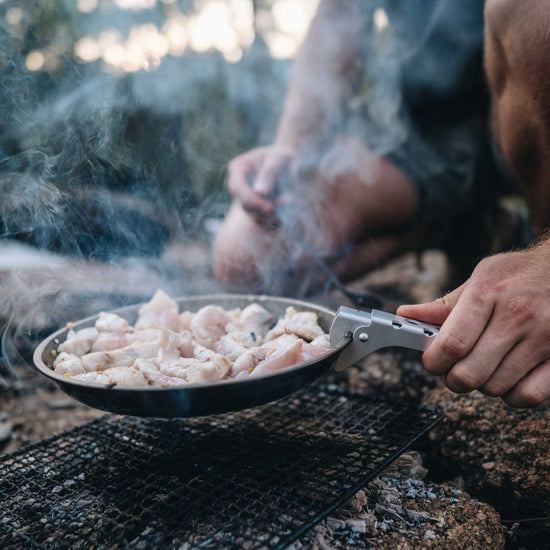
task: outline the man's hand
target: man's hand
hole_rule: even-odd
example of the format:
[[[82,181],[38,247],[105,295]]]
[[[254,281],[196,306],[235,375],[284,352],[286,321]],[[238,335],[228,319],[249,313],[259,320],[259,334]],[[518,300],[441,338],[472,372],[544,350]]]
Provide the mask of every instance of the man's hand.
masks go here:
[[[290,162],[295,154],[291,149],[273,145],[272,146],[257,148],[236,157],[230,162],[228,168],[229,172],[227,186],[230,193],[257,222],[263,225],[274,220],[276,205],[276,198],[279,192],[278,183],[281,177],[285,177]]]
[[[500,396],[509,405],[517,407],[531,407],[541,404],[550,397],[550,240],[526,251],[502,254],[487,258],[480,262],[470,277],[463,285],[444,297],[426,304],[401,306],[396,314],[442,325],[440,333],[424,353],[423,362],[427,371],[435,375],[442,375],[446,386],[451,390],[460,393],[477,390],[492,396]]]

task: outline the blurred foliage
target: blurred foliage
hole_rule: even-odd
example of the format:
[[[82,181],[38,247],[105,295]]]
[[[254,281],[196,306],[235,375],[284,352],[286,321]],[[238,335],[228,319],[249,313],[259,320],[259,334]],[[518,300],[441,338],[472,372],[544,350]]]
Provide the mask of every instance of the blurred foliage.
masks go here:
[[[78,10],[82,3],[72,0],[6,0],[0,4],[0,153],[0,193],[17,193],[17,182],[24,181],[26,195],[33,197],[31,180],[37,189],[52,185],[59,189],[62,197],[82,204],[82,192],[91,187],[104,190],[111,197],[124,193],[147,205],[174,232],[185,234],[201,229],[204,217],[221,216],[228,202],[224,186],[225,169],[229,160],[243,150],[269,140],[274,129],[286,86],[289,62],[271,59],[259,29],[240,61],[228,63],[219,51],[196,52],[188,51],[179,56],[166,54],[155,69],[126,73],[109,70],[102,59],[86,63],[79,62],[75,55],[75,44],[85,35],[99,35],[103,31],[115,28],[124,34],[138,24],[152,23],[160,28],[167,19],[178,14],[192,14],[201,1],[184,0],[171,4],[158,1],[151,9],[127,10],[118,8],[112,0],[98,0],[96,8],[87,13]],[[3,236],[18,236],[18,222],[8,218],[21,214],[21,201],[11,201],[18,209],[2,208]],[[269,13],[271,0],[254,0],[254,10]],[[58,242],[59,238],[42,238],[41,243]],[[28,211],[44,217],[35,206]],[[102,207],[94,198],[94,213]],[[82,219],[91,219],[92,213],[87,212]]]

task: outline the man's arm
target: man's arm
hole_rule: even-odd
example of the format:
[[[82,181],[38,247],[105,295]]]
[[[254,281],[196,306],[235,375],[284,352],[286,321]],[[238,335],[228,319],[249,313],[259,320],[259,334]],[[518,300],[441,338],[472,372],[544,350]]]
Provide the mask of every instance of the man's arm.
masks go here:
[[[356,0],[322,0],[294,64],[292,78],[275,141],[289,147],[296,148],[305,141],[315,141],[333,134],[335,126],[339,123],[346,102],[351,98],[361,72],[364,45],[367,40],[369,7],[363,2]]]
[[[229,164],[228,188],[232,195],[241,202],[244,208],[260,220],[267,214],[272,214],[274,209],[272,199],[276,189],[277,178],[300,149],[316,150],[321,148],[329,138],[333,137],[342,117],[346,102],[351,98],[361,72],[363,42],[367,39],[366,34],[369,8],[359,0],[322,0],[294,63],[291,81],[273,145],[265,148],[255,149],[236,158]]]

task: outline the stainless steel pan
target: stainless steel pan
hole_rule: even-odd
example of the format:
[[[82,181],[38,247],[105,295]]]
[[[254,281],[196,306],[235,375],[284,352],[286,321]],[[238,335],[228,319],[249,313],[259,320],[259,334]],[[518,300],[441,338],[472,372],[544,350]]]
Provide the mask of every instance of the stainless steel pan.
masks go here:
[[[153,417],[184,417],[208,415],[249,408],[279,399],[313,382],[333,367],[337,370],[341,370],[380,348],[397,346],[420,350],[424,350],[438,331],[436,327],[375,310],[367,312],[341,307],[337,313],[317,305],[301,301],[277,297],[250,295],[205,295],[177,299],[180,310],[196,311],[208,304],[215,304],[227,309],[242,308],[254,302],[258,302],[276,317],[284,316],[287,307],[292,306],[298,310],[315,312],[323,329],[330,332],[331,351],[313,360],[261,377],[235,381],[225,381],[207,385],[188,385],[166,387],[149,387],[109,386],[81,382],[52,371],[56,347],[67,337],[68,329],[58,330],[38,345],[33,356],[34,364],[39,371],[56,382],[67,394],[92,407],[120,414]],[[137,320],[140,304],[113,310],[119,315],[125,318],[132,324]],[[77,330],[94,324],[98,316],[93,316],[74,323],[73,328]]]

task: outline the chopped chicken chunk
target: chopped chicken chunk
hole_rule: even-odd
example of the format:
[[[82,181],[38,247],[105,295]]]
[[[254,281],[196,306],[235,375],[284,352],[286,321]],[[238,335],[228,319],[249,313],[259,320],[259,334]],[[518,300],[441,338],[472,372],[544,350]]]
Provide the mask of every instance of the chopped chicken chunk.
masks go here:
[[[109,351],[124,347],[132,343],[135,337],[135,333],[126,331],[106,331],[102,332],[99,332],[92,346],[90,351],[94,352],[99,351]],[[85,353],[78,353],[78,355],[82,355]]]
[[[113,313],[109,313],[101,312],[95,324],[96,329],[99,331],[111,331],[122,332],[128,329],[129,325],[127,320]]]
[[[291,366],[300,362],[300,356],[303,350],[303,340],[297,340],[289,346],[282,348],[274,349],[269,352],[263,360],[259,362],[250,374],[252,376],[256,376],[269,373]]]
[[[116,366],[130,367],[139,356],[133,347],[127,347],[109,351],[92,352],[83,356],[81,359],[85,372],[103,371]]]
[[[116,366],[103,371],[93,372],[89,372],[77,375],[71,378],[83,381],[108,385],[137,386],[148,386],[148,382],[144,375],[135,367]]]
[[[226,327],[228,334],[238,334],[240,338],[247,347],[260,345],[263,340],[263,335],[265,335],[274,318],[273,315],[257,303],[253,303],[242,310],[234,312],[235,318],[230,321]]]
[[[247,348],[246,339],[247,335],[244,333],[232,332],[224,335],[213,345],[214,351],[225,356],[233,361],[241,355],[246,352]]]
[[[232,362],[226,357],[206,349],[198,350],[195,358],[181,358],[173,362],[160,365],[160,371],[169,376],[173,376],[182,379],[188,383],[205,383],[218,381],[224,379],[231,368]]]
[[[318,323],[317,316],[314,312],[297,312],[294,307],[288,307],[284,318],[280,319],[274,327],[266,334],[266,341],[286,333],[294,334],[303,339],[309,341],[313,340],[325,333]]]
[[[150,301],[139,309],[139,316],[135,326],[137,329],[141,329],[159,327],[164,327],[177,332],[182,329],[182,321],[179,314],[177,303],[173,300],[162,290],[158,290]]]
[[[65,341],[58,346],[58,352],[66,352],[80,356],[90,351],[99,334],[98,330],[94,327],[88,327],[78,331],[70,330]]]
[[[230,316],[225,310],[218,306],[209,305],[200,309],[194,316],[190,324],[193,336],[198,343],[209,349],[213,349],[214,344],[226,333],[226,326],[231,320]]]
[[[56,358],[54,362],[54,371],[60,374],[68,374],[72,376],[78,374],[86,372],[82,363],[82,359],[77,355],[70,353],[65,352],[61,352]]]
[[[173,377],[165,375],[161,372],[153,361],[148,359],[137,359],[134,364],[135,367],[142,372],[150,385],[167,387],[168,386],[181,385],[185,382],[180,378]]]

